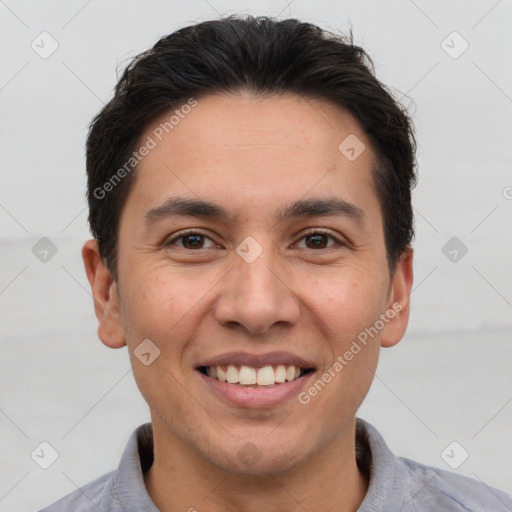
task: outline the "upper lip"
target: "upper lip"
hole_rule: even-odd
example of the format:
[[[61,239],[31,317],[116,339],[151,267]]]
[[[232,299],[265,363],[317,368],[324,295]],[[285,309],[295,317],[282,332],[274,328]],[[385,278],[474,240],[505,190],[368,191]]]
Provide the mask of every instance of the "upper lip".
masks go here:
[[[315,369],[314,363],[294,354],[286,352],[280,351],[263,354],[252,354],[241,352],[233,352],[211,357],[200,362],[197,366],[198,368],[202,367],[225,366],[229,365],[242,366],[247,366],[256,368],[260,368],[266,366],[276,366],[281,365],[290,366],[294,366],[306,369]]]

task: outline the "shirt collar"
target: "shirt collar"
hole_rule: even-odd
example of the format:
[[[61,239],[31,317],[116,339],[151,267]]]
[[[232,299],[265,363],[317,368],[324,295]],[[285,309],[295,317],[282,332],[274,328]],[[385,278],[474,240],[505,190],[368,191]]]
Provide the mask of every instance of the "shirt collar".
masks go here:
[[[137,428],[131,435],[121,458],[117,473],[112,486],[112,493],[115,500],[122,510],[134,510],[148,512],[158,512],[158,510],[147,492],[144,482],[144,473],[150,468],[153,461],[153,436],[151,423],[147,423]]]
[[[380,433],[371,425],[358,417],[356,424],[356,446],[358,450],[362,450],[366,455],[369,463],[369,485],[366,496],[358,510],[360,512],[395,512],[402,509],[407,489],[408,476],[404,467],[389,449]]]

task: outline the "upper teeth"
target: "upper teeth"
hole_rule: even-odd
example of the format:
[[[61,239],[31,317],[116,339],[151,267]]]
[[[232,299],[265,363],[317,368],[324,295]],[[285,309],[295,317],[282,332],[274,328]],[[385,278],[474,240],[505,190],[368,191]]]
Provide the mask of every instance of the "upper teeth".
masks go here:
[[[293,381],[301,375],[301,371],[300,367],[279,365],[274,367],[272,366],[267,366],[260,368],[256,368],[243,365],[239,367],[231,364],[226,366],[215,366],[206,368],[207,375],[218,380],[232,384],[251,385],[272,385],[278,383],[282,383],[285,381]]]

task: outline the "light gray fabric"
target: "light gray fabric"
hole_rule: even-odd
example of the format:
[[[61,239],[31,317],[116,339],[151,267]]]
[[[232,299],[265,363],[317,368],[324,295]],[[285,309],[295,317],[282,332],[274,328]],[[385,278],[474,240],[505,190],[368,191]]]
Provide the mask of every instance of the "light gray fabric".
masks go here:
[[[443,512],[460,511],[483,512],[512,512],[512,497],[481,482],[446,471],[426,466],[404,458],[395,457],[388,448],[378,431],[365,421],[357,419],[358,463],[363,471],[369,471],[370,481],[368,492],[358,512]],[[133,431],[121,459],[118,469],[101,477],[39,512],[159,512],[144,487],[143,471],[150,467],[153,457],[153,450],[151,424],[146,424]],[[361,467],[365,462],[369,467]]]

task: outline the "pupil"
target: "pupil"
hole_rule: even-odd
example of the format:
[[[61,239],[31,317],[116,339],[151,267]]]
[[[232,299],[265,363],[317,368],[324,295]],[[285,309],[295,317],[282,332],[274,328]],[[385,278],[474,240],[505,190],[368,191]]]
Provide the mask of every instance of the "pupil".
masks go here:
[[[201,246],[202,239],[202,235],[195,234],[197,235],[187,235],[184,239],[184,245],[189,248],[196,248],[200,246]]]
[[[320,234],[314,234],[316,235],[311,235],[307,237],[307,244],[309,248],[324,248],[326,244],[326,235]]]

